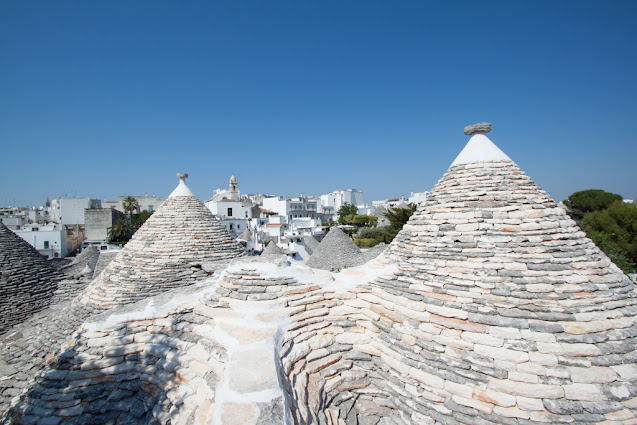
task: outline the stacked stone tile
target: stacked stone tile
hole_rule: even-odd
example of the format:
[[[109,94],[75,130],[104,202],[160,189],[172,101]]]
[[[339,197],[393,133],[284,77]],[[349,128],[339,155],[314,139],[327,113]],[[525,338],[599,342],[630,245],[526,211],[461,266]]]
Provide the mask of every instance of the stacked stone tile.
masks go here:
[[[106,252],[101,252],[94,270],[93,274],[93,278],[97,278],[117,255],[120,252],[116,251],[104,251]]]
[[[74,260],[67,257],[64,258],[53,258],[48,260],[48,262],[51,266],[57,270],[61,270],[64,267],[70,265],[73,261]]]
[[[363,257],[364,255],[365,262],[369,261],[377,257],[383,253],[385,252],[388,247],[388,245],[384,243],[381,243],[377,245],[364,251],[362,251]]]
[[[59,309],[62,305],[66,306],[66,303],[72,300],[80,294],[91,282],[92,272],[88,271],[84,274],[80,274],[73,276],[66,276],[63,280],[59,281],[58,286],[51,301],[50,307],[51,306]]]
[[[313,236],[306,236],[304,239],[304,243],[306,252],[310,255],[312,255],[319,245],[320,244],[318,240]]]
[[[261,255],[262,258],[274,258],[280,256],[285,256],[285,254],[281,248],[279,247],[275,241],[271,241],[266,247],[263,251]]]
[[[353,267],[363,264],[365,259],[360,250],[346,234],[339,227],[332,227],[328,233],[319,244],[306,263],[309,267],[333,271],[338,271],[344,268]]]
[[[89,246],[68,264],[58,269],[65,275],[63,279],[59,281],[50,304],[50,306],[59,309],[66,305],[65,303],[72,300],[88,286],[92,282],[95,268],[101,256],[100,250],[93,246]]]
[[[73,276],[85,274],[85,267],[88,266],[91,270],[91,276],[96,267],[96,265],[100,256],[100,251],[94,246],[91,245],[87,247],[79,254],[75,258],[70,264],[62,267],[61,269],[66,275]]]
[[[250,301],[275,300],[281,297],[285,289],[289,286],[299,285],[293,277],[282,275],[270,276],[266,276],[257,269],[258,265],[267,264],[277,266],[285,266],[288,264],[286,256],[282,254],[262,255],[254,259],[240,262],[239,264],[226,270],[223,276],[219,281],[219,286],[216,290],[217,296],[235,300]]]
[[[46,259],[25,241],[10,230],[4,224],[0,223],[0,334],[4,333],[14,325],[23,322],[35,313],[47,307],[50,303],[59,280],[62,276],[52,267],[48,264]]]
[[[250,229],[248,227],[243,233],[236,238],[238,241],[242,241],[246,242],[252,240],[254,237]]]

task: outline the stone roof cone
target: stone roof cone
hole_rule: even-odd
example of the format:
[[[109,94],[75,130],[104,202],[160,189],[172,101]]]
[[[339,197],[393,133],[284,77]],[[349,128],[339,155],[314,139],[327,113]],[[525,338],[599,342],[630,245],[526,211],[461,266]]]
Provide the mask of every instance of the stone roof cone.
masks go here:
[[[319,242],[315,237],[310,235],[310,236],[305,237],[304,241],[305,245],[306,252],[308,252],[308,254],[312,255],[320,243]]]
[[[35,313],[49,306],[58,282],[62,276],[48,263],[46,259],[24,240],[18,236],[0,222],[0,335],[14,325],[22,322]]]
[[[350,238],[339,228],[335,226],[331,228],[327,234],[314,250],[314,251],[306,263],[310,267],[334,271],[338,271],[344,268],[358,266],[365,262],[364,257],[359,249]]]
[[[96,281],[91,284],[84,296],[85,301],[89,299],[103,306],[132,302],[160,293],[178,286],[191,285],[194,281],[208,275],[201,270],[201,264],[238,257],[244,255],[244,248],[227,232],[225,228],[190,190],[184,181],[189,175],[179,173],[180,183],[162,205],[133,236],[124,248],[106,268]]]
[[[278,256],[285,256],[285,254],[283,250],[279,247],[275,241],[271,241],[266,247],[263,251],[260,257],[265,258],[270,258]]]
[[[61,269],[65,274],[70,275],[85,274],[85,267],[88,267],[92,270],[94,270],[98,261],[100,254],[100,252],[97,247],[93,245],[89,245],[79,254],[75,258],[71,263],[61,268]]]
[[[248,228],[245,229],[243,233],[236,238],[239,241],[243,241],[248,242],[246,241],[251,241],[254,237],[250,229]]]
[[[391,244],[390,256],[399,261],[399,270],[392,279],[379,279],[377,284],[391,293],[424,302],[425,312],[417,325],[418,337],[429,342],[421,346],[420,367],[431,378],[423,381],[425,389],[440,397],[426,415],[469,423],[472,417],[501,424],[500,417],[521,418],[553,423],[579,421],[630,423],[637,413],[637,350],[637,294],[635,285],[592,243],[562,209],[481,132],[470,132],[471,140]]]

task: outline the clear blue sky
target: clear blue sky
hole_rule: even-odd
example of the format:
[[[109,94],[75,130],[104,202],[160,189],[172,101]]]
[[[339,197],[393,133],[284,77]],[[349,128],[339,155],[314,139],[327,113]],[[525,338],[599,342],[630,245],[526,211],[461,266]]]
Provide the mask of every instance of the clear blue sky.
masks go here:
[[[599,188],[637,199],[637,1],[479,1],[238,1],[5,1],[0,3],[0,204],[37,205],[62,194],[113,199],[118,195],[147,193],[167,196],[177,184],[176,172],[189,172],[189,187],[204,201],[234,173],[243,193],[319,194],[346,187],[364,190],[367,202],[431,189],[469,139],[462,133],[465,125],[486,120],[494,123],[490,138],[558,202],[576,190]]]

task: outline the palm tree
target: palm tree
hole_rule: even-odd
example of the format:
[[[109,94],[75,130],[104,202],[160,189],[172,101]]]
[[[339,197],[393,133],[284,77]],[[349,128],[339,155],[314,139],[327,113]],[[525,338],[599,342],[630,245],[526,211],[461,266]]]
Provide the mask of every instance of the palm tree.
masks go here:
[[[125,220],[121,219],[108,229],[109,242],[121,242],[129,240],[132,233],[130,226]]]
[[[129,220],[132,219],[132,212],[138,209],[139,209],[139,203],[136,198],[131,196],[127,196],[122,202],[123,209],[125,209],[129,214]]]

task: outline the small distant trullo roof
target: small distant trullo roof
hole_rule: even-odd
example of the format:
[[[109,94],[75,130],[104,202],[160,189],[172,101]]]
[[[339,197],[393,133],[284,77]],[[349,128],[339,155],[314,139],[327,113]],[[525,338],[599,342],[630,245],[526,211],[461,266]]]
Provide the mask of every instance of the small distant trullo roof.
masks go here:
[[[253,235],[250,229],[248,228],[245,229],[243,233],[236,238],[239,241],[250,241],[253,239]]]
[[[285,255],[284,251],[279,247],[275,241],[271,241],[266,247],[263,251],[261,255],[262,258],[270,258],[278,256]]]
[[[306,251],[309,255],[312,255],[320,243],[319,242],[314,236],[309,235],[304,238],[305,249]]]
[[[97,247],[93,245],[89,245],[79,254],[75,258],[71,263],[67,265],[62,267],[61,270],[66,274],[72,276],[84,273],[87,266],[92,270],[95,270],[96,265],[99,259],[100,253]]]
[[[349,237],[339,228],[335,226],[331,228],[327,234],[314,250],[314,251],[306,263],[309,267],[334,271],[338,271],[344,268],[357,266],[364,263],[365,259],[360,250]]]

